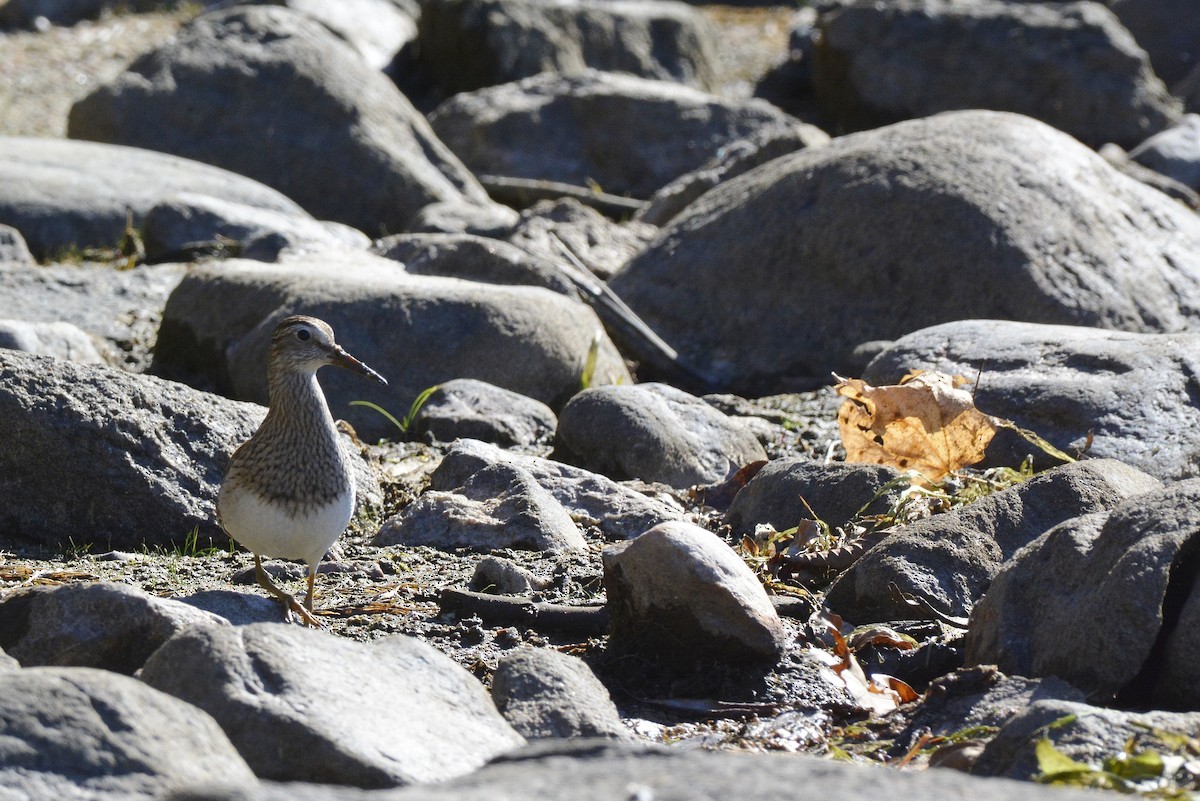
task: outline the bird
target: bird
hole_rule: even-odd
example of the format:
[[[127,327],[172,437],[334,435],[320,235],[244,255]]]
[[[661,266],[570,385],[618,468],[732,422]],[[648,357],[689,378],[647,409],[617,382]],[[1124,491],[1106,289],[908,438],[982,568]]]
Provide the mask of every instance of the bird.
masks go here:
[[[233,452],[221,483],[216,505],[218,521],[228,535],[253,553],[257,583],[282,603],[289,621],[294,612],[307,626],[320,627],[313,613],[313,597],[317,565],[348,525],[355,507],[355,480],[316,374],[321,367],[332,364],[387,385],[386,379],[336,344],[332,327],[313,316],[294,315],[280,321],[271,336],[267,362],[270,407],[258,430]],[[304,561],[307,566],[307,592],[303,605],[272,581],[262,567],[263,556]]]

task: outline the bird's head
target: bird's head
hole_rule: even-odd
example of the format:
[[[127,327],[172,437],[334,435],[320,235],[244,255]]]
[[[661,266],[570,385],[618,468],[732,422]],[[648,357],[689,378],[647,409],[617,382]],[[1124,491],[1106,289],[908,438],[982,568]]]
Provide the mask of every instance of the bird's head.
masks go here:
[[[285,318],[277,326],[271,339],[269,360],[272,370],[293,371],[311,373],[326,365],[337,366],[373,379],[386,386],[387,381],[375,371],[348,353],[335,342],[333,330],[327,323],[314,317],[298,315]]]

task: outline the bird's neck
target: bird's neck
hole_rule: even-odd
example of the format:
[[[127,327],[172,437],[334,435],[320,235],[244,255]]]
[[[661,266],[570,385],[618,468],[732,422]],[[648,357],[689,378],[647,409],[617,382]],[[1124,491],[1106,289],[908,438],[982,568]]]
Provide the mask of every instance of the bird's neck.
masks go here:
[[[269,411],[263,426],[273,425],[284,419],[297,430],[318,431],[322,429],[336,436],[336,430],[323,393],[317,380],[315,372],[281,372],[269,375]]]

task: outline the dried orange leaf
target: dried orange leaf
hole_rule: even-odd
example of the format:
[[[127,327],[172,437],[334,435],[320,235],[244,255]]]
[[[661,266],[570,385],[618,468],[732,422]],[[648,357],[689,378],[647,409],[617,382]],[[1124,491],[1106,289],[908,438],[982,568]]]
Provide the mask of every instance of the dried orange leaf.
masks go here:
[[[847,462],[882,464],[917,471],[929,481],[938,481],[951,471],[979,462],[997,429],[998,421],[975,408],[971,393],[960,386],[963,379],[936,372],[922,372],[905,378],[902,383],[894,386],[874,387],[859,379],[840,379],[834,390],[847,399],[839,410],[838,422]]]

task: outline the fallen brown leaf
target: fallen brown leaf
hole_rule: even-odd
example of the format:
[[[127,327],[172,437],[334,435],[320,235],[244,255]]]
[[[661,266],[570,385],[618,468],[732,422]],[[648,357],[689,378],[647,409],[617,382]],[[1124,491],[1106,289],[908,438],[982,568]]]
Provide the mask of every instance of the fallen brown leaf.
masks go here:
[[[918,472],[928,481],[936,481],[953,471],[980,461],[1000,422],[975,408],[971,393],[962,388],[963,379],[938,372],[916,372],[904,378],[899,385],[874,387],[859,379],[840,379],[834,390],[847,399],[839,409],[838,422],[847,462],[881,464]]]

